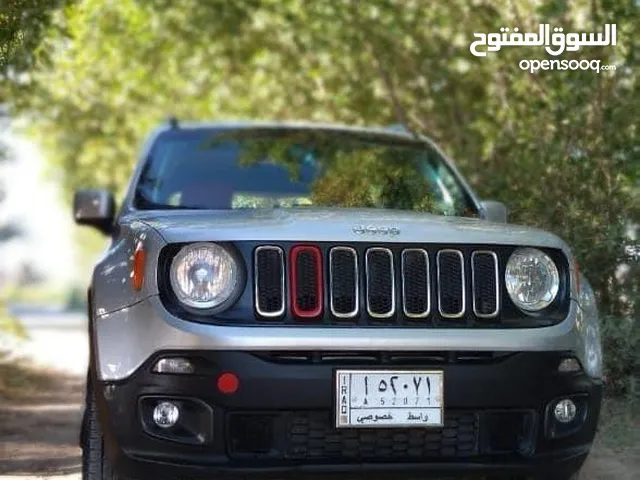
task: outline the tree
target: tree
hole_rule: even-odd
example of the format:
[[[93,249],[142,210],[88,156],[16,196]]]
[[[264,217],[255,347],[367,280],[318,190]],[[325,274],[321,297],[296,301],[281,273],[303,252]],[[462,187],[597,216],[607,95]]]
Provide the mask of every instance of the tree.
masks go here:
[[[35,66],[42,38],[50,25],[54,11],[62,6],[64,2],[60,0],[4,0],[0,6],[0,108],[0,120],[2,124],[8,123],[7,111],[3,104],[9,100],[7,92],[10,86],[14,89],[25,82],[21,75],[28,72]],[[18,234],[18,229],[13,225],[0,225],[0,241],[6,241]],[[6,160],[7,152],[0,144],[0,161]],[[0,202],[4,196],[4,192],[0,184]]]
[[[37,54],[44,34],[51,24],[52,16],[56,10],[62,7],[66,2],[62,0],[4,0],[0,6],[0,68],[4,75],[9,70],[19,73],[28,71],[36,64]]]
[[[18,91],[23,87],[24,80],[23,75],[35,66],[42,38],[51,23],[53,12],[62,5],[63,1],[57,0],[4,0],[0,5],[0,108],[0,123],[8,120],[3,103],[9,101],[9,90]],[[0,300],[0,330],[17,333],[23,333],[18,325],[8,319],[1,297]],[[0,243],[9,240],[19,234],[19,230],[14,224],[0,225]],[[6,149],[0,144],[0,162],[6,159]],[[0,204],[4,196],[2,185],[0,185]]]
[[[599,298],[603,312],[631,319],[637,316],[637,306],[621,300],[620,289],[637,292],[637,284],[620,286],[614,275],[623,258],[627,225],[640,222],[638,198],[640,162],[637,140],[640,99],[638,83],[638,38],[634,31],[640,20],[640,6],[630,0],[522,1],[452,0],[442,3],[413,0],[314,0],[252,0],[193,2],[189,0],[124,0],[117,2],[82,0],[69,9],[44,42],[52,60],[31,74],[27,95],[15,94],[14,109],[39,118],[34,131],[52,153],[52,163],[63,172],[69,189],[83,185],[102,185],[121,191],[128,177],[138,146],[151,127],[171,113],[181,118],[237,118],[304,119],[361,124],[401,124],[434,138],[457,162],[482,197],[499,199],[510,205],[512,221],[541,227],[561,235],[571,246]],[[521,59],[550,59],[543,49],[512,47],[478,58],[468,51],[474,32],[498,32],[501,27],[517,25],[522,31],[535,31],[541,22],[563,27],[566,32],[600,31],[605,23],[617,24],[617,46],[585,47],[576,52],[565,51],[561,58],[599,60],[602,65],[616,65],[616,71],[540,70],[533,74],[518,67]]]

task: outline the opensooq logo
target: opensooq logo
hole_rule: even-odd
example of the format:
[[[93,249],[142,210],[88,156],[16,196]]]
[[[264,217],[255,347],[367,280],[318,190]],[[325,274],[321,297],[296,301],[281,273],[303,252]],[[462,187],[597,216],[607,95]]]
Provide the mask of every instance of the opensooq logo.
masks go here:
[[[616,24],[605,24],[604,32],[594,33],[564,33],[561,27],[553,28],[553,35],[549,24],[539,24],[539,32],[522,33],[515,27],[511,33],[509,28],[500,28],[500,33],[473,33],[474,37],[479,39],[470,44],[470,51],[474,56],[483,57],[487,55],[487,51],[499,51],[502,47],[515,46],[545,46],[546,51],[551,55],[556,56],[566,51],[577,51],[584,46],[599,46],[616,45]],[[486,51],[478,51],[477,47],[486,46]]]

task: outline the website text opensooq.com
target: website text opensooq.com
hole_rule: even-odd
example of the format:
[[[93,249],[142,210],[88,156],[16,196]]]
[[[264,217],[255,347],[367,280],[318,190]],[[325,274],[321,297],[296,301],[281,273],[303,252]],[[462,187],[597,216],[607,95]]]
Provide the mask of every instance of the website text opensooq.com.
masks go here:
[[[601,60],[569,60],[565,59],[561,60],[530,60],[524,59],[519,62],[519,67],[524,70],[534,73],[539,70],[592,70],[598,72],[606,70],[614,70],[616,69],[615,65],[601,65]]]

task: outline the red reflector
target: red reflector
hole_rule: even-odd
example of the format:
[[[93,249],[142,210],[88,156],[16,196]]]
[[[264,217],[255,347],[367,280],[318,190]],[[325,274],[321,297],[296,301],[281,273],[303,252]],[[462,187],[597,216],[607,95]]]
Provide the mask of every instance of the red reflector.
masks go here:
[[[323,272],[322,255],[320,249],[314,246],[299,245],[292,248],[290,252],[290,287],[291,309],[294,316],[300,318],[313,318],[318,317],[322,313],[323,299]]]
[[[235,374],[231,373],[224,373],[218,378],[217,385],[220,392],[226,394],[230,394],[234,393],[238,390],[239,384],[239,379]]]
[[[143,247],[141,241],[136,248],[133,258],[133,266],[131,278],[132,280],[132,285],[135,290],[141,290],[143,285],[145,265],[146,261],[146,254]]]

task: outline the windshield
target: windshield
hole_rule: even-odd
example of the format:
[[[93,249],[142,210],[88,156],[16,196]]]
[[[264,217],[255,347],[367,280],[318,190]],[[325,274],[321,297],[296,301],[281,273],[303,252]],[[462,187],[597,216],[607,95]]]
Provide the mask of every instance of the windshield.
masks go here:
[[[467,192],[438,154],[426,142],[378,134],[336,130],[282,129],[266,129],[250,128],[233,130],[191,129],[165,131],[158,137],[144,166],[136,188],[135,206],[140,209],[165,209],[172,208],[205,209],[276,208],[312,206],[373,208],[413,210],[453,216],[475,216],[477,212]]]

